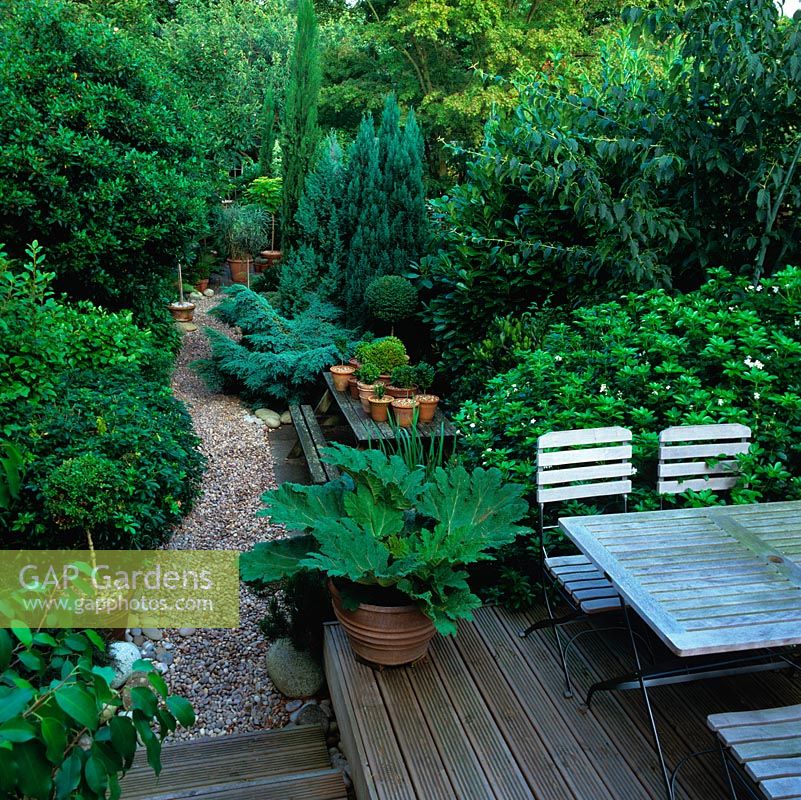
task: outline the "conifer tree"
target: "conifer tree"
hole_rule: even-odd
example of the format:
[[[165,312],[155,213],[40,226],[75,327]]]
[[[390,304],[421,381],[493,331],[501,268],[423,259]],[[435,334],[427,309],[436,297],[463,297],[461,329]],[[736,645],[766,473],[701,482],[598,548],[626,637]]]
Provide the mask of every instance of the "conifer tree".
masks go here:
[[[408,168],[404,174],[405,196],[404,205],[405,209],[404,220],[405,230],[403,234],[408,250],[408,261],[416,261],[423,256],[428,234],[428,220],[426,208],[424,174],[425,176],[425,151],[424,138],[413,109],[409,109],[404,129],[403,142]]]
[[[348,320],[352,323],[359,323],[366,313],[364,294],[367,284],[375,277],[389,271],[389,228],[384,185],[379,165],[379,146],[372,117],[364,116],[356,138],[350,150],[350,157],[346,175],[345,206],[350,237],[346,265],[345,287]]]
[[[273,152],[276,139],[275,125],[276,121],[276,111],[275,94],[272,87],[267,88],[262,114],[262,136],[259,151],[259,172],[261,176],[272,176],[272,168]]]
[[[300,245],[308,248],[315,253],[317,261],[324,273],[318,276],[320,294],[340,303],[344,292],[345,248],[345,222],[343,215],[345,176],[343,153],[335,134],[330,133],[322,144],[315,169],[308,174],[295,219]]]
[[[313,0],[299,0],[295,43],[290,70],[290,79],[287,91],[283,130],[283,208],[282,219],[285,248],[287,242],[291,244],[295,231],[294,219],[302,192],[306,175],[312,166],[319,137],[317,110],[321,76],[319,53],[319,35]]]

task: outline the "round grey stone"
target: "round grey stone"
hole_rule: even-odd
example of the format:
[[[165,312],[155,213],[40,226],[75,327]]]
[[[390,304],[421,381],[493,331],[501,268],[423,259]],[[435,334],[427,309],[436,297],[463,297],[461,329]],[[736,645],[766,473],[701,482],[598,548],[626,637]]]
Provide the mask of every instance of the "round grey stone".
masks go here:
[[[213,297],[215,293],[214,290],[207,288],[208,289],[204,290],[203,295],[206,297]]]
[[[287,697],[306,697],[316,694],[323,685],[323,673],[319,664],[307,653],[296,650],[289,639],[283,638],[275,641],[269,649],[266,658],[266,668],[269,676],[278,690]]]
[[[254,411],[254,415],[261,420],[270,428],[278,428],[281,424],[281,415],[271,409],[261,408]]]
[[[145,628],[141,631],[147,638],[153,641],[158,641],[162,639],[162,634],[161,630],[153,628]]]
[[[141,659],[141,654],[139,648],[132,643],[124,642],[114,642],[109,645],[108,652],[110,666],[114,669],[115,676],[111,684],[113,688],[120,688],[131,675],[133,665],[136,661]]]
[[[303,704],[303,700],[294,699],[286,703],[285,709],[288,713],[292,713],[299,710]]]
[[[283,412],[280,416],[280,422],[285,425],[292,423],[292,418],[290,413],[288,410]]]
[[[324,730],[328,727],[328,718],[323,709],[315,702],[310,702],[305,704],[289,718],[294,718],[298,725],[318,725]]]
[[[191,301],[195,301],[203,299],[204,295],[201,293],[197,291],[193,291],[189,294],[189,298]]]
[[[192,635],[195,631],[195,628],[179,628],[178,633],[182,636],[188,636]]]

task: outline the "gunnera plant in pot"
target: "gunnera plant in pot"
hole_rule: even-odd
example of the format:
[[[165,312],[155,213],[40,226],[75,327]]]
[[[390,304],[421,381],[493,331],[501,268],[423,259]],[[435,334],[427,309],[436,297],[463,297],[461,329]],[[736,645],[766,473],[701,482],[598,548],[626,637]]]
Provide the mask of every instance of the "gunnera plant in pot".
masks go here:
[[[429,394],[429,390],[434,381],[435,375],[435,371],[433,367],[425,362],[420,362],[413,368],[414,372],[415,380],[421,392],[416,395],[419,406],[419,414],[418,421],[421,423],[430,423],[433,419],[438,405],[440,401],[440,397],[433,394]]]
[[[231,272],[231,278],[234,283],[247,284],[254,255],[262,250],[269,240],[270,216],[266,209],[256,206],[233,203],[219,209],[217,221],[217,233],[219,241],[219,249],[227,258]]]
[[[498,469],[468,469],[453,465],[431,468],[409,466],[399,454],[388,455],[378,450],[359,450],[338,444],[323,450],[323,459],[340,470],[341,477],[324,485],[284,484],[262,496],[267,508],[258,513],[304,534],[258,544],[240,558],[241,574],[245,582],[270,583],[310,569],[328,576],[335,613],[346,632],[356,655],[372,665],[395,666],[412,663],[423,657],[434,634],[455,635],[459,619],[469,619],[481,602],[468,585],[465,566],[494,558],[494,551],[531,531],[520,524],[528,512],[523,487],[505,483]]]

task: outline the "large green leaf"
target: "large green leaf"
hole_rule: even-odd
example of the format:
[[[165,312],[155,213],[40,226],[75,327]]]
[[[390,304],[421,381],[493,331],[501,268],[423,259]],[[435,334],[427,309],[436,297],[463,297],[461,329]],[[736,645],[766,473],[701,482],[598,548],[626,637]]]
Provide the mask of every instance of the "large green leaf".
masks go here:
[[[55,764],[59,764],[63,760],[67,744],[66,730],[64,724],[60,720],[50,717],[44,717],[41,722],[41,733],[46,746],[46,755],[49,761]]]
[[[172,695],[167,698],[166,703],[168,708],[182,726],[191,727],[196,721],[195,713],[190,702],[181,696]]]
[[[342,495],[344,490],[342,480],[322,485],[307,486],[298,484],[284,483],[276,489],[266,492],[261,499],[268,507],[267,513],[275,524],[285,524],[289,530],[312,530],[319,519],[331,517],[337,518],[343,516]]]
[[[115,716],[110,720],[109,724],[113,746],[121,756],[124,762],[125,770],[131,766],[137,747],[136,731],[133,723],[130,718],[121,716]]]
[[[4,740],[17,743],[29,741],[36,736],[36,730],[32,724],[20,718],[16,718],[8,721],[0,726],[0,741]]]
[[[25,796],[39,800],[47,800],[50,796],[52,787],[51,768],[45,757],[45,749],[39,741],[28,741],[15,746],[13,751],[18,770],[17,775],[19,787]]]
[[[301,560],[317,547],[314,537],[307,535],[302,536],[292,536],[258,544],[250,551],[242,554],[240,558],[240,572],[242,580],[246,582],[258,581],[265,583],[274,582],[302,571]]]
[[[322,570],[326,574],[336,577],[346,577],[355,582],[362,582],[373,577],[386,575],[389,567],[390,552],[384,543],[376,539],[350,519],[322,521],[319,526],[320,551],[309,556],[304,562],[310,567]]]
[[[10,635],[6,629],[0,629],[0,674],[9,666],[13,649],[13,644]]]
[[[366,486],[357,486],[355,491],[346,494],[344,498],[344,508],[348,515],[359,525],[378,539],[385,539],[390,536],[400,533],[404,524],[404,510],[393,506],[388,503],[380,502],[380,498],[376,498]]]
[[[75,750],[63,762],[55,777],[56,794],[57,800],[64,800],[70,797],[72,793],[78,785],[81,779],[83,763],[79,751]]]
[[[4,723],[23,711],[35,694],[34,690],[27,688],[18,688],[8,690],[6,686],[0,690],[0,723]]]
[[[57,689],[54,696],[57,704],[62,710],[81,725],[91,730],[95,730],[99,724],[98,711],[94,697],[87,691],[76,685],[67,685]]]

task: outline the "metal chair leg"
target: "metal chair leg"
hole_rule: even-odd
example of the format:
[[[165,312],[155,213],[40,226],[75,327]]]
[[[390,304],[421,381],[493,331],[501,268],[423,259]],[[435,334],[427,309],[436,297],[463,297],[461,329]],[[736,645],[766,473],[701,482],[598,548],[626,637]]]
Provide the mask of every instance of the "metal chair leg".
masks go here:
[[[719,742],[719,752],[722,761],[731,800],[738,800],[738,796],[734,784],[733,778],[727,756],[724,748],[721,742]]]
[[[565,649],[563,644],[558,625],[552,625],[559,654],[565,682],[563,692],[565,698],[573,698],[573,690],[568,668],[566,661]],[[550,600],[548,596],[547,588],[544,588],[545,603],[549,618],[554,619]]]

